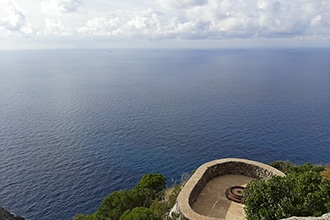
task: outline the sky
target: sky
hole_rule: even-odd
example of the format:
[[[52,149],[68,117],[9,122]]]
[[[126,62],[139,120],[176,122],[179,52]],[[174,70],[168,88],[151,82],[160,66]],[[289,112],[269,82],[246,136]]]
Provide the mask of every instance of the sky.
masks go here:
[[[36,49],[59,48],[174,48],[178,47],[189,48],[252,47],[330,47],[330,0],[0,0],[0,49]]]

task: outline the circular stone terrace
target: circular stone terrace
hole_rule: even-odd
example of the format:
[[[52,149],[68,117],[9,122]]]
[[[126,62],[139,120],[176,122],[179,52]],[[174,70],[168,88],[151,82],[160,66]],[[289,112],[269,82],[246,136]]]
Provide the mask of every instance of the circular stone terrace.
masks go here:
[[[184,219],[195,220],[218,220],[222,219],[231,220],[229,219],[236,220],[245,219],[244,206],[241,202],[243,190],[247,183],[254,179],[268,179],[275,175],[284,176],[285,174],[278,170],[268,165],[259,162],[243,159],[229,158],[212,161],[204,164],[197,169],[185,185],[179,195],[177,202],[177,209]]]

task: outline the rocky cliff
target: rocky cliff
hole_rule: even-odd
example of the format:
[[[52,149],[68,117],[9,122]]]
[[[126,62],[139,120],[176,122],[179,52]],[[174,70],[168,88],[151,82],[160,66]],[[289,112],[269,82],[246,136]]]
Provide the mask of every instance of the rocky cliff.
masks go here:
[[[291,217],[284,220],[330,220],[330,213],[326,213],[328,214],[325,214],[320,217]]]
[[[24,220],[24,218],[19,216],[15,216],[8,211],[6,210],[2,207],[0,207],[0,220]]]

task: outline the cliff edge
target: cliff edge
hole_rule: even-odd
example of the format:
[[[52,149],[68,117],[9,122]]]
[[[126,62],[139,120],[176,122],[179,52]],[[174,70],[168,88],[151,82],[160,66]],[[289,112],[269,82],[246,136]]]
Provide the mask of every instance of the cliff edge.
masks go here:
[[[6,210],[2,207],[0,207],[0,220],[26,220],[23,217],[19,216],[15,216],[8,211]]]

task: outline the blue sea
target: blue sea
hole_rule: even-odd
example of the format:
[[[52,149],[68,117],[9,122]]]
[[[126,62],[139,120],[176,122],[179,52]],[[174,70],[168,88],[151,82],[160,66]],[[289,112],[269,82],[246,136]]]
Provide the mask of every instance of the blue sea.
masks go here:
[[[96,211],[103,199],[114,190],[131,189],[145,173],[162,173],[167,179],[169,185],[180,181],[182,173],[189,173],[205,162],[216,159],[230,157],[244,158],[269,163],[275,160],[286,160],[299,164],[310,161],[316,164],[330,163],[330,49],[282,49],[152,50],[70,50],[0,51],[0,205],[29,220],[70,220],[78,213],[88,214]]]

